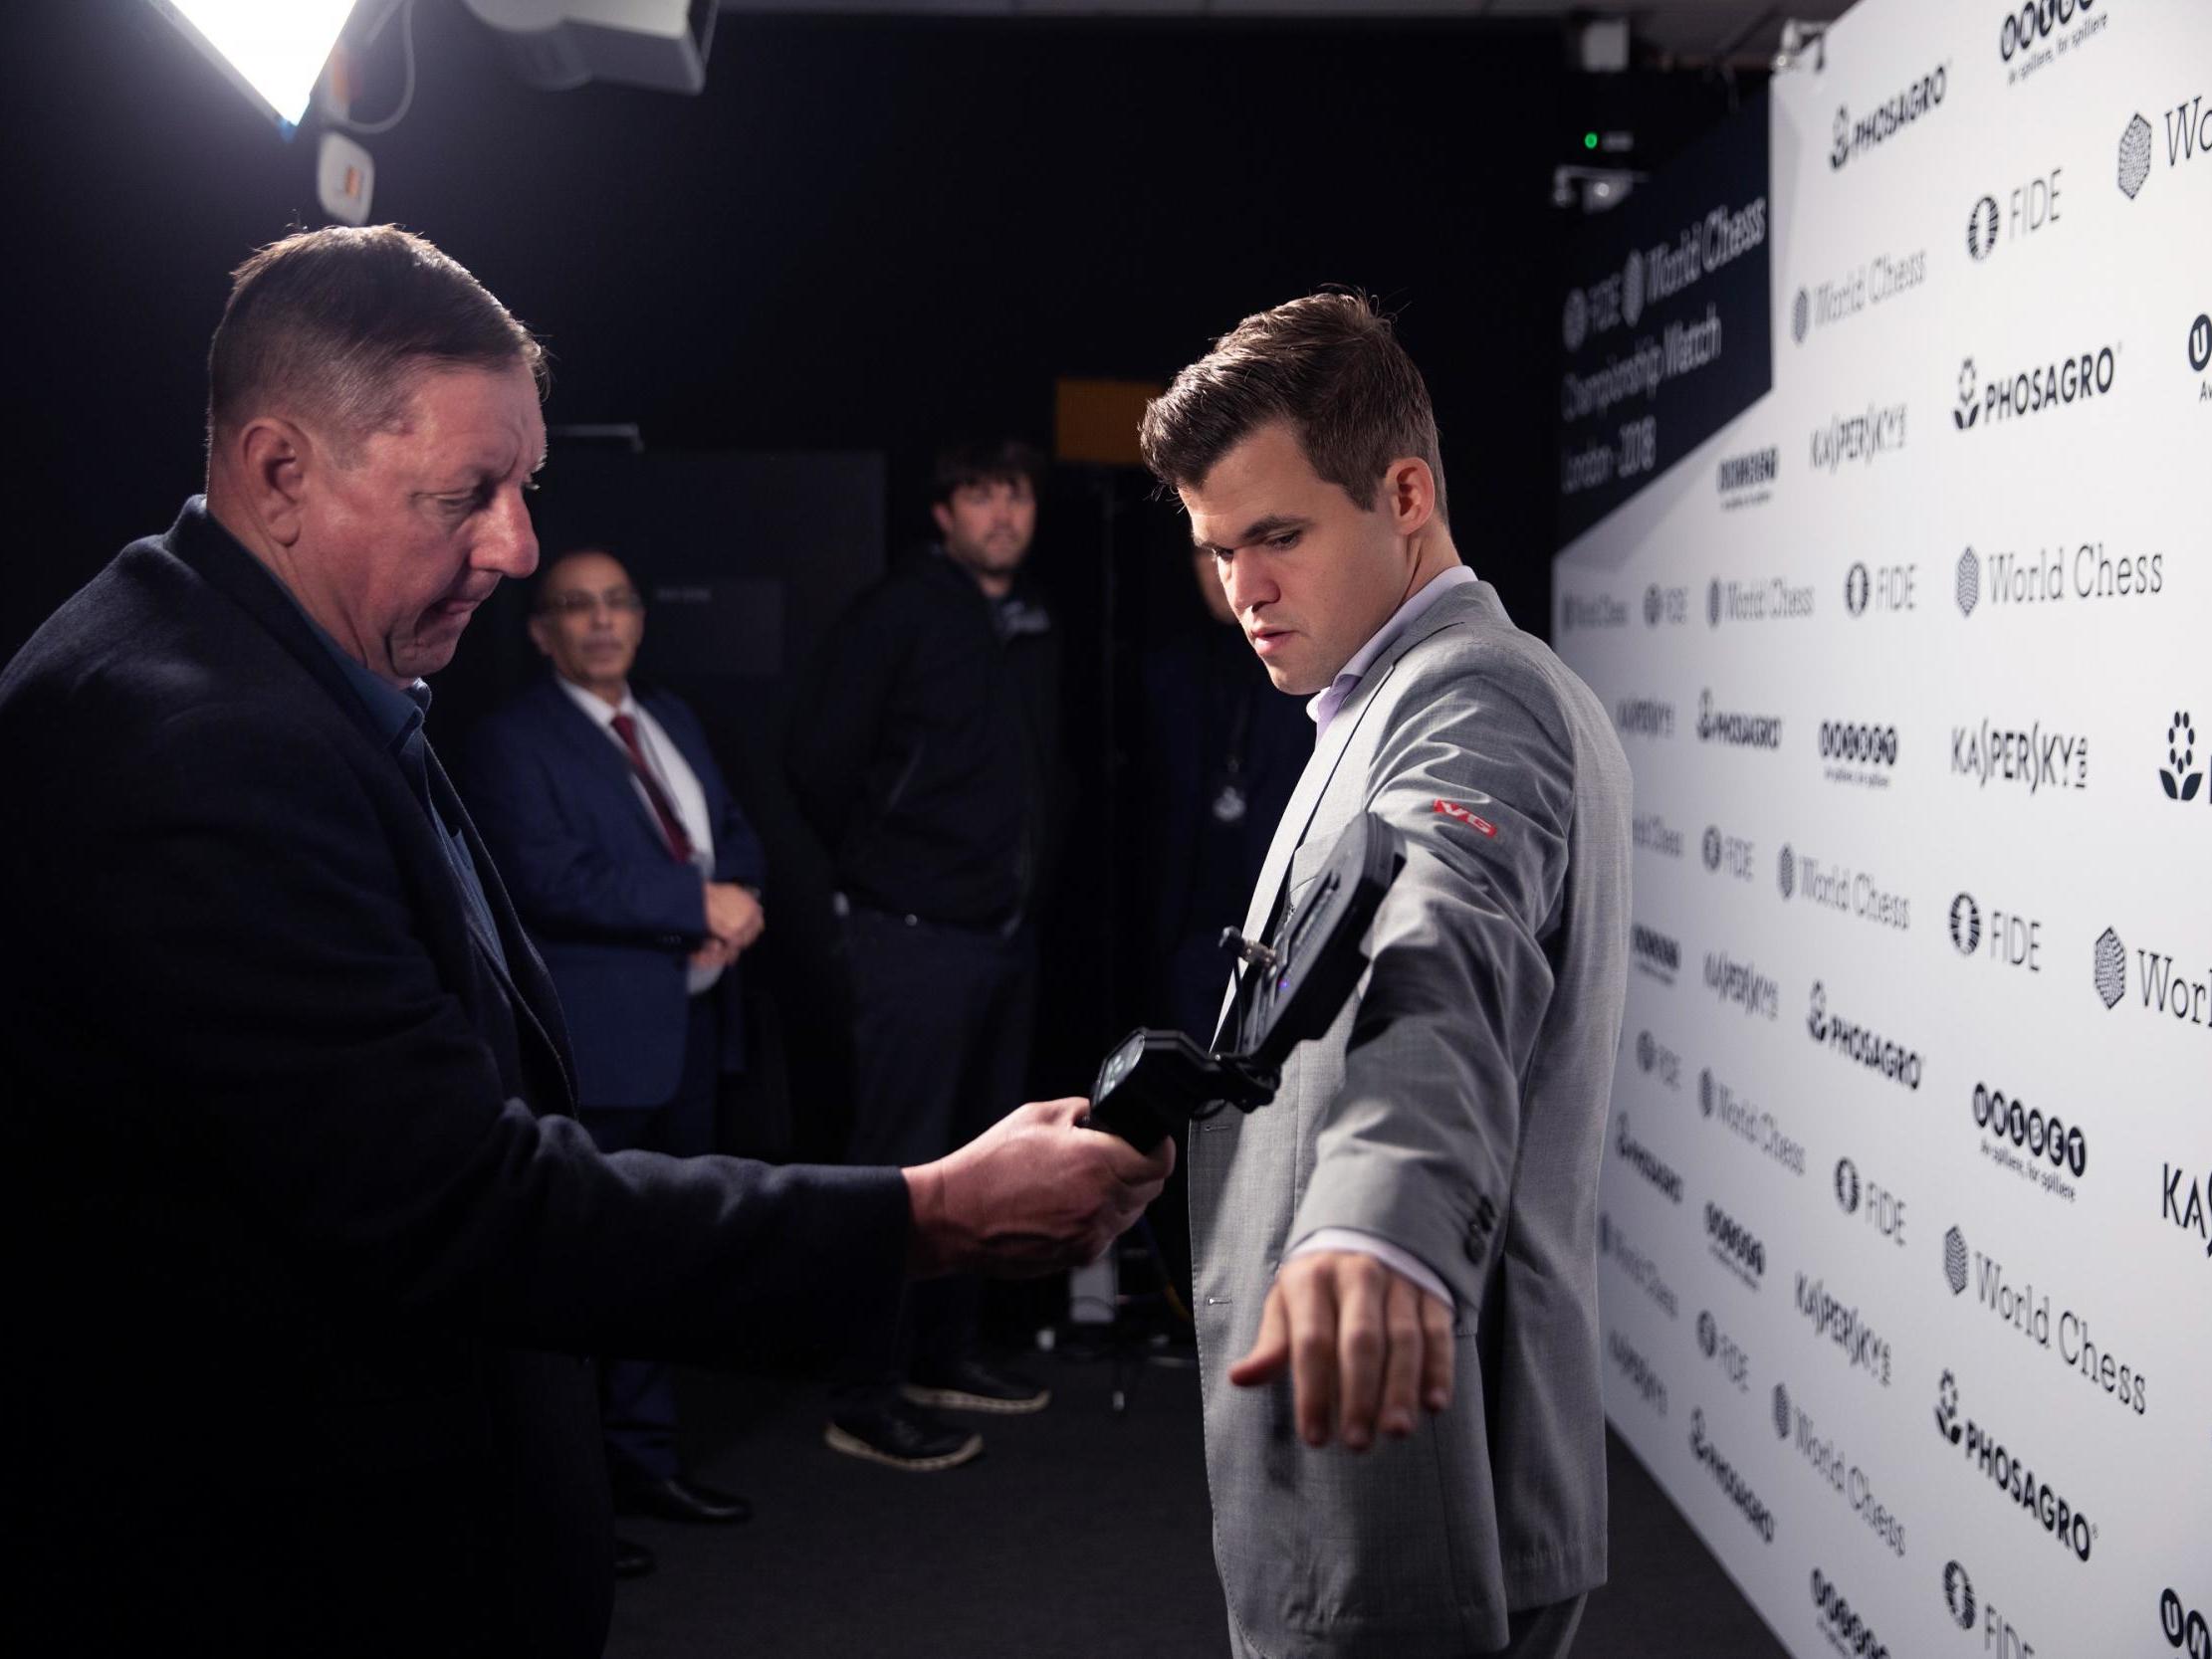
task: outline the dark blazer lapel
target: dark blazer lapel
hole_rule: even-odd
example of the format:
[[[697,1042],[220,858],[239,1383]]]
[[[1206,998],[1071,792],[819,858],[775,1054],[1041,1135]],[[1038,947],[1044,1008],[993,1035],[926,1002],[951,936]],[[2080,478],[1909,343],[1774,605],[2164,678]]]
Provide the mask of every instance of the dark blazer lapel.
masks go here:
[[[550,674],[538,686],[534,694],[547,725],[573,753],[588,775],[596,778],[602,788],[618,794],[638,832],[665,858],[668,850],[667,839],[636,784],[634,771],[607,731],[581,711]]]
[[[519,1026],[531,1032],[552,1056],[567,1090],[566,1112],[574,1110],[575,1080],[567,1045],[565,1025],[552,980],[513,908],[490,852],[476,829],[434,750],[424,750],[432,795],[440,812],[459,828],[499,933],[499,950],[489,949],[479,934],[480,924],[470,915],[470,936],[480,958],[497,979],[517,1013]],[[456,893],[455,899],[465,913],[472,910]]]

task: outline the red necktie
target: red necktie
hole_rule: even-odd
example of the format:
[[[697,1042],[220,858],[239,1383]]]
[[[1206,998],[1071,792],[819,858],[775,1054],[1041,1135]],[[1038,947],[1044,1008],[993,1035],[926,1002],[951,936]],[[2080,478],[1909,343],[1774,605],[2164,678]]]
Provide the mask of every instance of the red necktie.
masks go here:
[[[693,844],[666,795],[646,763],[637,738],[635,722],[628,714],[618,713],[612,717],[610,725],[625,746],[632,768],[643,787],[675,859],[679,862],[690,862],[693,852]]]

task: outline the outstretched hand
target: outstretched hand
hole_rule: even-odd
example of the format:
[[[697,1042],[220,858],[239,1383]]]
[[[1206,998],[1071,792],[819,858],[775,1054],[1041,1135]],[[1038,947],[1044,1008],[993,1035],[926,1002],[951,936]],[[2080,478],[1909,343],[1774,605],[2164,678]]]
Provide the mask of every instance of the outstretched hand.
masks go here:
[[[1327,1446],[1334,1432],[1350,1450],[1366,1450],[1378,1434],[1405,1439],[1415,1431],[1417,1406],[1436,1412],[1448,1407],[1454,1383],[1451,1309],[1374,1257],[1360,1252],[1322,1250],[1296,1256],[1282,1264],[1268,1293],[1255,1346],[1227,1372],[1233,1384],[1256,1387],[1290,1371],[1297,1431],[1308,1446]]]

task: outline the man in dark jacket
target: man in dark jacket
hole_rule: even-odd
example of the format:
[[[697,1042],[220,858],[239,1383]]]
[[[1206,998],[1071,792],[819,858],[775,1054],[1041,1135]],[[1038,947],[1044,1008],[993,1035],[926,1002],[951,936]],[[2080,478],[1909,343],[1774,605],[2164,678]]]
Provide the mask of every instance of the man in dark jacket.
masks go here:
[[[938,460],[933,513],[942,540],[862,596],[832,634],[791,738],[790,771],[798,801],[835,863],[854,1004],[854,1122],[848,1157],[859,1164],[938,1155],[1019,1101],[1027,1063],[1037,976],[1034,921],[1052,841],[1051,785],[1059,762],[1057,653],[1050,616],[1019,577],[1035,528],[1037,456],[1023,445],[1009,442],[948,449]],[[889,1368],[847,1370],[834,1393],[826,1440],[836,1450],[917,1472],[953,1467],[980,1453],[982,1437],[938,1418],[927,1407],[1001,1413],[1040,1410],[1049,1395],[1034,1382],[976,1355],[977,1286],[958,1279],[910,1294]]]
[[[727,1361],[766,1337],[847,1348],[890,1317],[906,1274],[1056,1265],[1101,1249],[1165,1171],[1075,1125],[1081,1102],[1026,1108],[980,1142],[922,1169],[774,1169],[733,1159],[599,1153],[572,1118],[572,1068],[554,992],[422,729],[423,676],[446,665],[472,610],[537,557],[522,488],[544,455],[535,340],[467,272],[416,236],[379,226],[303,233],[242,266],[211,352],[208,485],[165,536],[133,543],[48,621],[0,676],[0,1203],[14,1264],[9,1331],[19,1355],[0,1384],[11,1545],[0,1626],[13,1652],[592,1656],[602,1647],[610,1603],[608,1496],[587,1352],[609,1349]]]
[[[473,732],[461,787],[560,997],[575,1055],[579,1117],[602,1151],[640,1148],[689,1157],[714,1149],[720,1078],[742,1065],[743,1033],[737,958],[761,937],[766,867],[760,842],[728,788],[693,712],[673,693],[633,689],[630,677],[644,632],[644,601],[623,565],[605,550],[581,547],[557,558],[539,577],[529,634],[552,668]],[[617,1509],[688,1523],[743,1521],[751,1505],[679,1471],[672,1367],[661,1361],[610,1358],[601,1369],[602,1412]],[[650,1567],[644,1547],[624,1542],[617,1549],[617,1573]]]

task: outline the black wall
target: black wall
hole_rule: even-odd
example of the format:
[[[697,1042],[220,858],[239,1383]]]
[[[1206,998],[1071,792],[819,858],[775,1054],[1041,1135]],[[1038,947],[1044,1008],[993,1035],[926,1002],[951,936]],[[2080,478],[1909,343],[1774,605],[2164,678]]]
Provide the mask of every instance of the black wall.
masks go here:
[[[374,212],[432,236],[550,340],[556,362],[551,422],[636,421],[654,452],[873,452],[885,458],[884,541],[900,545],[926,529],[922,478],[944,432],[1017,429],[1048,443],[1055,375],[1164,379],[1244,313],[1330,282],[1360,285],[1390,302],[1437,400],[1459,546],[1530,628],[1548,614],[1552,383],[1558,333],[1550,167],[1572,96],[1555,34],[1499,27],[1267,23],[1255,26],[723,18],[705,96],[688,99],[601,87],[551,95],[523,88],[454,0],[419,0],[417,99],[396,131],[365,140],[377,163]],[[199,481],[203,354],[234,265],[298,216],[314,225],[313,129],[289,145],[141,0],[8,6],[0,46],[12,302],[4,337],[17,435],[6,452],[14,534],[0,599],[0,659],[128,538],[162,527]],[[1147,1011],[1116,928],[1116,812],[1128,775],[1116,679],[1148,641],[1196,616],[1181,525],[1140,477],[1066,469],[1053,479],[1035,565],[1064,622],[1083,796],[1076,861],[1102,871],[1057,916],[1039,1088],[1082,1089],[1102,1043]],[[774,734],[760,720],[788,690],[742,677],[684,685],[746,789],[774,791]],[[441,690],[446,729],[504,691],[528,660],[513,603],[488,609]],[[396,25],[370,53],[363,115],[388,107],[399,87]],[[835,1106],[768,1137],[818,1151],[833,1135]],[[852,581],[880,565],[885,546],[838,555]],[[1104,567],[1106,503],[1114,505],[1113,570]],[[822,940],[785,933],[817,967]]]

